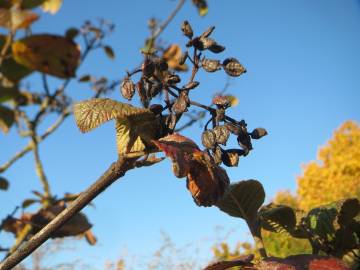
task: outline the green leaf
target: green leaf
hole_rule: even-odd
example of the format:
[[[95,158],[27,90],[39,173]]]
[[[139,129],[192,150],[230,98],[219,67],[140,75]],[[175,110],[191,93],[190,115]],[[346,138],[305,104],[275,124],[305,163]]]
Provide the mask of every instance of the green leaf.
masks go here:
[[[65,37],[68,39],[72,40],[79,34],[79,30],[76,28],[72,27],[68,29],[67,29],[65,33]]]
[[[291,207],[284,205],[276,205],[271,203],[261,208],[258,214],[261,222],[261,225],[264,229],[275,232],[280,232],[284,230],[291,232],[295,228],[296,224],[296,218],[295,211]]]
[[[75,72],[80,60],[80,50],[78,45],[71,40],[61,36],[46,34],[42,35],[34,35],[18,40],[12,44],[12,48],[13,56],[16,62],[27,67],[28,68],[62,78],[75,77]]]
[[[260,207],[263,203],[265,198],[265,193],[262,185],[259,181],[255,180],[246,180],[230,185],[222,198],[216,205],[220,210],[232,216],[242,218],[246,220],[252,220],[256,218],[257,212]]]
[[[337,214],[337,210],[334,208],[319,207],[311,210],[309,212],[305,218],[304,223],[310,233],[314,236],[318,238],[319,237],[326,240],[326,241],[330,241],[334,239],[335,235],[334,221],[336,220]]]
[[[113,60],[114,58],[115,60],[115,54],[112,48],[113,47],[108,46],[104,46],[103,48],[105,53],[109,58]]]
[[[0,190],[7,190],[9,188],[9,184],[8,180],[3,177],[0,177]]]
[[[14,111],[4,106],[1,106],[0,104],[0,129],[5,133],[7,133],[14,122],[15,118],[15,116]]]
[[[35,203],[39,202],[39,200],[35,199],[25,199],[22,203],[22,208],[24,209],[30,206]]]

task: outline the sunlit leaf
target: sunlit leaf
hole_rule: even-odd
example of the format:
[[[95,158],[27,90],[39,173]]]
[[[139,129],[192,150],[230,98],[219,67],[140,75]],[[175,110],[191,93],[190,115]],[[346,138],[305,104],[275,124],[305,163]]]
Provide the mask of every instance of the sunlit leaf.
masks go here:
[[[136,152],[143,151],[147,145],[151,144],[151,140],[155,139],[158,129],[156,118],[154,114],[150,110],[136,107],[109,99],[93,99],[75,104],[74,109],[75,120],[79,128],[82,132],[87,132],[107,121],[114,119],[116,119],[116,136],[119,154],[123,154],[131,152]]]
[[[7,190],[9,188],[9,184],[8,180],[3,177],[0,177],[0,190]]]
[[[54,14],[58,12],[62,5],[63,1],[64,0],[47,0],[42,4],[42,8],[44,12],[48,12],[52,14]]]
[[[14,122],[15,118],[15,116],[14,111],[4,106],[1,106],[0,104],[0,129],[4,132],[2,133],[7,133]]]
[[[230,185],[226,191],[223,197],[216,205],[220,210],[232,216],[242,218],[247,220],[251,220],[255,218],[258,210],[263,203],[265,198],[265,193],[262,185],[259,181],[255,180],[246,180]]]
[[[179,63],[182,56],[182,52],[180,47],[176,44],[173,44],[170,46],[164,51],[163,56],[162,56],[165,61],[167,61],[168,67],[177,71],[187,71],[188,69],[187,65],[185,64],[181,64]]]
[[[27,11],[18,9],[10,9],[0,8],[0,27],[4,27],[13,30],[15,30],[23,28],[28,28],[32,23],[36,21],[39,17],[37,14],[31,11]]]
[[[111,59],[115,59],[115,54],[112,48],[113,47],[108,46],[104,46],[103,48],[106,55]]]
[[[237,97],[232,95],[225,95],[225,97],[229,100],[231,108],[232,107],[234,107],[238,105],[239,103],[239,101]]]
[[[95,245],[97,241],[97,239],[94,234],[93,234],[91,230],[87,230],[84,234],[85,237],[87,241],[90,245]]]
[[[72,41],[64,37],[47,34],[41,35],[33,35],[17,41],[12,44],[13,58],[19,63],[31,69],[32,69],[62,78],[74,77],[76,69],[79,63],[80,55],[79,46]]]
[[[97,127],[101,124],[110,120],[115,119],[125,119],[130,116],[134,116],[154,118],[154,114],[150,110],[146,109],[140,108],[135,107],[129,104],[118,102],[114,100],[108,99],[97,98],[77,103],[74,106],[74,114],[76,122],[81,132],[87,132]]]

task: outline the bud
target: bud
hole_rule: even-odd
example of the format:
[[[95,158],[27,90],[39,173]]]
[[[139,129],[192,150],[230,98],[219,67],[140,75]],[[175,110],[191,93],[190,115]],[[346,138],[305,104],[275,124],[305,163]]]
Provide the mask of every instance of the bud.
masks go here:
[[[182,24],[181,27],[181,29],[184,35],[188,37],[190,40],[193,36],[193,31],[191,26],[188,21],[185,20]]]
[[[228,129],[224,126],[216,126],[213,130],[216,136],[216,141],[219,145],[220,144],[226,145],[228,138],[229,140],[230,133]]]
[[[244,73],[246,73],[246,69],[242,66],[238,60],[234,58],[228,58],[224,60],[222,65],[226,73],[231,76],[235,77],[239,76]]]
[[[208,149],[213,149],[216,144],[216,135],[213,130],[207,130],[202,133],[202,137],[201,138],[203,146]]]
[[[130,78],[126,78],[122,81],[121,86],[121,93],[124,98],[128,100],[131,100],[135,92],[135,86],[131,79]]]
[[[214,72],[221,69],[221,66],[220,61],[217,60],[204,58],[202,61],[202,67],[203,67],[205,71],[210,72]]]
[[[259,139],[268,134],[266,130],[263,128],[257,128],[253,130],[250,135],[252,139]]]

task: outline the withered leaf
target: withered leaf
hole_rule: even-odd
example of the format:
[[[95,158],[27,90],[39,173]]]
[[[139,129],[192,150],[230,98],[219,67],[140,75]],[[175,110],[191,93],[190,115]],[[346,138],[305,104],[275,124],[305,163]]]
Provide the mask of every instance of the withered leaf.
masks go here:
[[[207,130],[202,133],[202,137],[201,138],[203,146],[208,149],[212,149],[216,144],[216,135],[214,131],[212,130]]]
[[[217,71],[221,69],[221,65],[219,60],[204,58],[201,63],[204,70],[208,72],[213,72]]]
[[[35,13],[31,11],[17,9],[17,8],[8,9],[4,8],[0,8],[0,27],[4,27],[12,30],[13,31],[18,29],[27,28],[34,22],[40,17]]]
[[[175,133],[162,138],[157,141],[153,141],[156,146],[162,151],[164,152],[166,156],[170,158],[173,164],[173,171],[176,177],[181,178],[185,177],[190,171],[190,165],[189,161],[193,153],[200,150],[196,144],[192,140],[177,133]]]
[[[226,145],[228,138],[229,140],[230,133],[228,129],[224,126],[223,125],[221,126],[216,126],[213,130],[215,134],[216,138],[216,142],[219,144],[221,144]]]
[[[109,57],[107,58],[113,59],[111,60],[115,59],[115,54],[112,48],[113,47],[108,46],[104,46],[103,48],[106,55],[107,56]]]
[[[61,36],[46,34],[41,35],[32,35],[16,41],[12,45],[12,50],[15,61],[31,69],[62,78],[74,77],[76,69],[79,63],[80,57],[80,50],[78,45],[71,40]]]
[[[131,79],[130,78],[126,78],[122,81],[121,86],[121,92],[122,96],[128,100],[131,100],[135,92],[135,85]]]
[[[172,159],[174,175],[180,178],[187,176],[187,187],[194,199],[197,205],[202,206],[210,206],[215,204],[223,194],[229,183],[228,177],[225,171],[215,163],[212,157],[205,152],[201,151],[195,143],[189,139],[178,134],[173,134],[154,142],[159,149],[164,152],[166,156]]]
[[[229,149],[222,152],[222,160],[224,164],[225,165],[229,167],[237,167],[239,162],[239,157],[244,154],[243,150],[237,149]]]

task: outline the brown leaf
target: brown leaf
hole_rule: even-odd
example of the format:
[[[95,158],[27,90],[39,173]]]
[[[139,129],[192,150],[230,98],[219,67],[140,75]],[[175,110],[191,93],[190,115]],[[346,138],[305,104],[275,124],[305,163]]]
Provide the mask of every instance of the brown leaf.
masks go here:
[[[14,59],[19,63],[31,69],[62,78],[74,77],[76,69],[79,63],[80,57],[80,50],[78,45],[71,40],[61,36],[46,34],[41,35],[34,35],[18,40],[12,44],[12,50]]]
[[[9,188],[9,184],[8,180],[3,177],[0,177],[0,190],[7,190]]]
[[[197,205],[202,206],[210,206],[215,204],[223,194],[229,183],[229,179],[225,171],[215,163],[212,157],[205,152],[201,151],[193,141],[185,137],[178,134],[173,134],[154,142],[154,144],[172,160],[174,174],[179,178],[187,176],[187,187],[194,199]]]
[[[84,234],[85,238],[90,245],[95,245],[97,243],[97,239],[95,235],[93,234],[91,230],[87,230]]]
[[[228,58],[223,61],[223,68],[228,75],[235,77],[239,76],[244,73],[246,73],[246,69],[242,66],[238,60],[234,58]]]
[[[105,53],[109,58],[113,60],[114,58],[115,60],[115,54],[112,48],[113,47],[108,46],[104,46],[103,48]]]
[[[252,266],[252,265],[251,261],[254,259],[254,255],[252,254],[250,255],[245,255],[238,258],[236,258],[232,260],[221,261],[213,263],[207,266],[204,270],[224,270],[229,269],[236,266]]]
[[[40,17],[35,13],[31,11],[22,10],[18,9],[10,9],[0,8],[0,27],[4,27],[13,30],[13,31],[18,29],[27,28]]]

